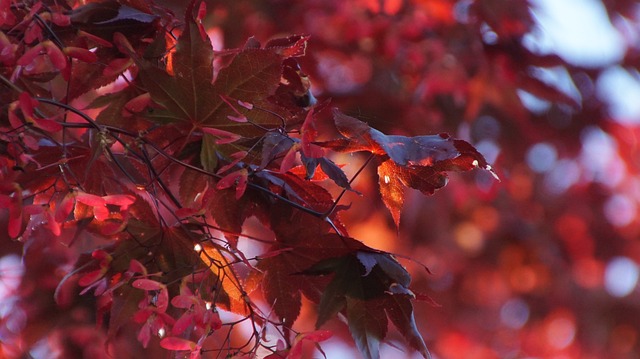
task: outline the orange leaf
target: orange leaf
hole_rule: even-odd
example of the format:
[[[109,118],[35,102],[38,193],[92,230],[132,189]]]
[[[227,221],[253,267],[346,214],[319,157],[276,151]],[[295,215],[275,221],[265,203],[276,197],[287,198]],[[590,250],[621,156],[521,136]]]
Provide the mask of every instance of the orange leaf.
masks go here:
[[[248,314],[248,310],[242,290],[241,292],[242,285],[231,265],[229,260],[224,256],[220,249],[210,243],[201,243],[202,249],[199,253],[202,261],[210,269],[213,274],[217,276],[224,293],[216,297],[219,305],[226,310],[230,311],[237,314],[244,315]]]

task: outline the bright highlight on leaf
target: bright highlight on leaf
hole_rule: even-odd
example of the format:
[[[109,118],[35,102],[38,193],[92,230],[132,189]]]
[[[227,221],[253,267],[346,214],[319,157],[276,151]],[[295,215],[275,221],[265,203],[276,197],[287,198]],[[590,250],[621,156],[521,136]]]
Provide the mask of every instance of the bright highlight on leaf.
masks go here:
[[[383,84],[376,91],[404,90],[423,80],[428,91],[414,91],[417,114],[437,95],[474,71],[461,71],[443,86],[432,86],[430,78],[411,79],[410,72],[434,66],[446,71],[463,61],[453,49],[437,46],[437,36],[427,42],[416,40],[454,10],[450,2],[353,2],[329,16],[300,16],[323,33],[272,38],[274,27],[253,14],[259,8],[278,13],[282,7],[253,7],[241,2],[215,3],[208,11],[204,1],[189,0],[182,19],[175,19],[173,12],[147,0],[83,2],[63,6],[0,1],[0,56],[6,103],[0,134],[0,226],[13,241],[7,248],[12,253],[22,244],[24,273],[20,285],[5,291],[20,298],[8,302],[6,323],[20,323],[3,337],[3,349],[31,352],[33,344],[45,342],[62,356],[74,356],[80,345],[87,354],[109,348],[115,357],[140,354],[142,349],[158,345],[178,357],[255,357],[300,359],[309,355],[320,356],[336,325],[345,325],[362,357],[376,359],[381,355],[380,343],[391,339],[391,322],[409,347],[428,359],[429,353],[415,322],[415,301],[426,298],[413,287],[410,274],[394,255],[368,246],[348,233],[353,225],[368,244],[391,239],[384,224],[367,232],[353,223],[379,217],[349,211],[374,206],[376,198],[360,207],[357,186],[367,195],[374,162],[382,200],[398,226],[408,187],[430,194],[447,184],[447,171],[492,170],[481,154],[468,143],[442,134],[412,137],[388,135],[336,110],[332,118],[338,132],[336,140],[322,141],[337,135],[326,122],[330,101],[351,109],[374,104],[383,111],[397,104],[370,96],[369,84]],[[247,39],[239,49],[221,49],[223,42],[241,43],[246,29],[233,35],[228,29],[259,24],[266,32]],[[36,310],[59,281],[54,295],[61,313]],[[423,15],[401,22],[402,28],[386,32],[416,7],[434,23],[425,27]],[[429,62],[422,58],[424,50],[402,52],[406,42],[428,47]],[[314,329],[303,323],[311,306],[317,320]],[[358,169],[359,158],[335,153],[369,152]],[[474,4],[473,20],[482,20],[483,4]],[[460,97],[483,92],[471,86],[457,92]],[[400,59],[402,63],[383,76],[378,71]],[[472,213],[467,228],[481,227]],[[549,90],[537,83],[535,95]],[[368,94],[361,103],[354,91]],[[96,297],[77,301],[77,294]],[[382,52],[387,58],[373,63]],[[492,21],[486,26],[501,31]],[[262,45],[257,38],[271,39]]]
[[[378,158],[379,164],[378,168],[379,186],[383,201],[390,212],[398,228],[400,221],[400,213],[404,204],[405,192],[407,187],[419,190],[426,195],[433,194],[436,190],[445,186],[448,180],[446,172],[451,171],[466,171],[479,167],[489,171],[497,178],[491,167],[477,150],[467,142],[454,139],[445,134],[411,137],[392,135],[386,135],[355,118],[346,115],[334,109],[334,119],[336,127],[343,137],[336,140],[318,143],[322,146],[343,152],[356,152],[363,151],[370,152]]]

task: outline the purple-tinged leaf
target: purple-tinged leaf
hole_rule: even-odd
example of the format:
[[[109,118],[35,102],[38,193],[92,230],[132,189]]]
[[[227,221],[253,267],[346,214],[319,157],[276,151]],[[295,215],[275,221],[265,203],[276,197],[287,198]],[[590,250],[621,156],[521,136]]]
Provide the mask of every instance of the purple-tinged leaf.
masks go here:
[[[413,310],[413,306],[411,302],[411,296],[399,294],[397,295],[390,295],[388,299],[385,302],[385,309],[390,319],[412,348],[420,352],[425,359],[430,359],[431,356],[422,337],[419,332],[416,325]]]
[[[387,318],[384,312],[383,308],[375,308],[374,302],[364,301],[347,297],[346,314],[350,332],[360,352],[365,359],[376,359],[380,357],[379,349],[380,343],[386,335],[387,331]]]

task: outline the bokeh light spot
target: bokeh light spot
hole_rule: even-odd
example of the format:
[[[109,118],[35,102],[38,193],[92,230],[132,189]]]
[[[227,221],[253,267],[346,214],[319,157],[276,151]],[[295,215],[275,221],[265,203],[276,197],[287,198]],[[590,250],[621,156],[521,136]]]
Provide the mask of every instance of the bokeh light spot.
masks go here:
[[[501,131],[501,126],[498,120],[492,116],[484,115],[478,118],[474,123],[472,129],[472,134],[474,138],[478,141],[483,140],[494,140],[499,138]]]
[[[549,110],[552,104],[548,101],[543,100],[528,92],[518,88],[517,93],[522,103],[526,108],[532,112],[537,114],[541,114]]]
[[[610,197],[604,204],[604,213],[609,223],[617,227],[623,227],[631,223],[636,218],[637,212],[637,206],[631,199],[623,195],[617,194]]]
[[[510,179],[508,183],[509,193],[511,197],[515,200],[521,201],[525,201],[529,199],[533,192],[533,188],[532,177],[529,170],[524,166],[514,168]]]
[[[532,9],[539,26],[539,31],[532,32],[526,39],[525,46],[536,49],[541,52],[554,52],[570,62],[581,66],[597,66],[618,61],[624,56],[625,47],[621,36],[613,27],[607,16],[606,10],[601,2],[596,0],[534,0]]]
[[[640,273],[638,266],[634,261],[626,257],[616,257],[607,264],[605,271],[605,288],[609,294],[615,297],[623,297],[631,293],[637,284]]]
[[[527,153],[526,158],[527,163],[534,172],[541,173],[547,172],[553,168],[558,158],[557,151],[554,146],[550,144],[545,142],[540,142],[531,147]]]
[[[523,300],[519,298],[514,298],[507,301],[502,307],[500,311],[500,317],[501,321],[504,325],[513,329],[520,329],[525,325],[529,318],[530,312],[528,304]]]
[[[618,65],[604,71],[597,80],[597,89],[598,97],[609,104],[611,116],[619,123],[627,125],[637,125],[640,121],[640,101],[636,100],[640,97],[640,75],[637,71],[629,72]],[[620,96],[621,92],[626,95]]]
[[[556,162],[556,164],[552,170],[548,172],[544,182],[546,190],[550,193],[556,195],[562,194],[571,187],[579,180],[581,172],[580,166],[573,160],[567,159],[563,159]]]
[[[626,176],[626,170],[622,161],[617,153],[618,149],[617,141],[611,136],[598,127],[592,126],[584,129],[581,135],[582,149],[581,162],[589,179],[603,183],[611,187],[615,186]]]
[[[488,44],[492,45],[497,43],[498,39],[498,35],[492,30],[490,26],[485,23],[484,22],[481,26],[481,32],[483,41],[487,44]]]
[[[456,226],[454,233],[454,237],[457,245],[468,254],[472,254],[471,255],[479,253],[482,249],[484,245],[484,234],[477,226],[472,223],[468,222],[464,222]]]
[[[20,284],[24,270],[20,257],[14,254],[10,254],[0,258],[0,302],[13,294]]]
[[[320,75],[324,80],[324,84],[329,91],[342,94],[351,92],[365,83],[370,80],[372,69],[370,60],[362,56],[356,56],[350,57],[337,52],[326,51],[318,55],[318,71]]]
[[[473,211],[472,216],[473,221],[476,226],[485,232],[489,232],[495,230],[499,226],[501,217],[499,212],[494,208],[490,206],[480,206]]]
[[[483,140],[476,144],[477,150],[484,155],[485,159],[490,163],[495,163],[496,160],[500,152],[500,146],[493,141],[487,140]]]
[[[549,315],[546,321],[545,331],[547,343],[552,348],[558,350],[562,350],[571,345],[575,338],[576,330],[576,324],[573,315],[569,312],[563,310],[559,310]]]

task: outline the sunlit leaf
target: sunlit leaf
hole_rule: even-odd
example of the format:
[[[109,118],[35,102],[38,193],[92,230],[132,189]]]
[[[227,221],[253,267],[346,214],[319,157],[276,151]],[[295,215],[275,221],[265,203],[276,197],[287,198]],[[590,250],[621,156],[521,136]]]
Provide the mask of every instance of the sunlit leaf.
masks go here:
[[[217,297],[217,303],[223,308],[237,314],[244,315],[248,315],[248,309],[242,284],[230,263],[229,259],[225,256],[222,250],[209,243],[201,243],[203,249],[200,253],[200,258],[204,264],[217,278],[217,282],[221,286],[222,294]]]
[[[405,189],[408,187],[420,190],[424,194],[432,194],[447,183],[447,171],[465,171],[477,168],[481,168],[490,171],[497,178],[493,172],[491,167],[477,150],[467,142],[454,139],[445,134],[409,137],[393,135],[386,135],[361,121],[334,110],[334,118],[337,129],[345,138],[319,143],[320,145],[340,151],[347,152],[367,151],[378,157],[381,162],[378,168],[379,186],[383,201],[391,213],[397,227],[399,226],[400,214],[405,198]]]

